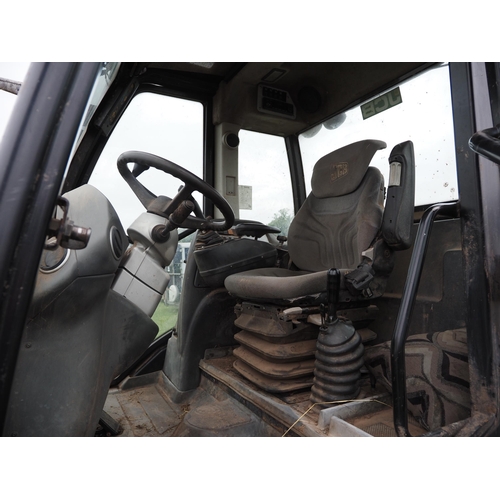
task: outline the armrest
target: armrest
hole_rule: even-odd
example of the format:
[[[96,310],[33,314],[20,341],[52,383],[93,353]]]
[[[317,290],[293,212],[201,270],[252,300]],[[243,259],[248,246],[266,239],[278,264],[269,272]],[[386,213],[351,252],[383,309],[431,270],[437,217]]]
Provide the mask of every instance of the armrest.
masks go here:
[[[248,236],[252,237],[259,238],[269,233],[276,234],[280,233],[282,231],[278,228],[273,226],[269,226],[259,223],[248,222],[244,222],[236,225],[230,231],[237,236]]]

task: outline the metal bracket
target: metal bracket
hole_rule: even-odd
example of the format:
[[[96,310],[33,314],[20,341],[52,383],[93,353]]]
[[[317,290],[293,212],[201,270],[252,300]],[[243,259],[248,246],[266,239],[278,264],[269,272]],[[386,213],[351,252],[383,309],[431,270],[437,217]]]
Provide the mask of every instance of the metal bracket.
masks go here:
[[[74,225],[74,222],[68,219],[69,201],[65,198],[59,197],[56,205],[62,209],[62,218],[53,217],[50,222],[47,232],[47,239],[44,248],[47,250],[55,250],[60,246],[64,248],[73,249],[81,249],[86,247],[91,235],[91,229]]]

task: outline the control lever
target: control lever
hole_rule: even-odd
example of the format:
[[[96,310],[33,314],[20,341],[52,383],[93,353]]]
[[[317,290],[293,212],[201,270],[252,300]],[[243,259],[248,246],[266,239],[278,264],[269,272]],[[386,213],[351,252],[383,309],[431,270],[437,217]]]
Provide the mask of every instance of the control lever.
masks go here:
[[[171,231],[181,226],[191,212],[195,210],[195,204],[190,200],[183,200],[169,217],[165,225],[160,224],[154,227],[152,231],[152,237],[154,241],[162,243],[168,241]]]
[[[320,309],[317,307],[293,307],[283,310],[278,316],[281,321],[297,320],[301,319],[305,319],[311,314],[316,314]]]
[[[339,270],[334,268],[327,271],[327,303],[326,310],[324,307],[324,324],[327,326],[332,325],[337,319],[337,305],[339,300],[340,284],[340,278],[341,276]]]
[[[339,269],[330,269],[327,273],[327,305],[323,307],[323,323],[320,329],[316,346],[314,377],[314,381],[311,391],[311,402],[316,404],[325,405],[335,401],[353,399],[360,393],[359,381],[361,376],[361,369],[364,363],[363,356],[363,347],[360,335],[355,329],[351,322],[345,321],[337,318],[337,307],[339,295],[341,275]]]
[[[47,232],[47,241],[45,245],[45,250],[56,250],[59,246],[68,249],[82,249],[86,247],[91,235],[91,229],[75,225],[73,221],[68,220],[69,202],[66,198],[59,197],[56,204],[61,208],[63,213],[59,220],[55,217],[51,219]]]

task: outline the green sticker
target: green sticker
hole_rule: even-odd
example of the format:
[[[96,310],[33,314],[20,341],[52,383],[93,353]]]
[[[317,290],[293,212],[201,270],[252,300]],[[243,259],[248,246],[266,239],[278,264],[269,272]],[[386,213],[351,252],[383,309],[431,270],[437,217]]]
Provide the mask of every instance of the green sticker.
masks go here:
[[[402,103],[400,88],[398,87],[368,102],[361,106],[361,108],[363,119],[366,119],[377,114],[387,110],[388,109]]]

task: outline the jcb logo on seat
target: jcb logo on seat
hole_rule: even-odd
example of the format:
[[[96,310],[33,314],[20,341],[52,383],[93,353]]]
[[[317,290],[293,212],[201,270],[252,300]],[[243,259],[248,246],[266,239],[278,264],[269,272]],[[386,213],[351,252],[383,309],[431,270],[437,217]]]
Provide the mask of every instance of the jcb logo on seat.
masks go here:
[[[342,162],[332,166],[331,179],[332,182],[348,174],[348,163],[346,162]]]

